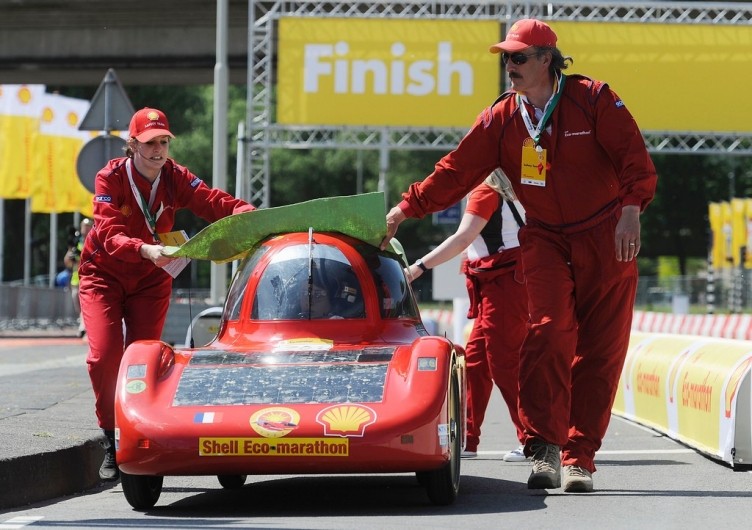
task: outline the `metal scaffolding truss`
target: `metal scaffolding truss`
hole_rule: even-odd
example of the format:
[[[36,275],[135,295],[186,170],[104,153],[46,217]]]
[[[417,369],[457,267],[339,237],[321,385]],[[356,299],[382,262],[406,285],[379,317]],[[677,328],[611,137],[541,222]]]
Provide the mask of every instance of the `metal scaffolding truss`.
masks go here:
[[[403,128],[385,127],[381,128],[329,127],[318,127],[314,129],[306,127],[271,125],[263,130],[254,130],[251,142],[255,145],[266,148],[278,147],[290,149],[334,148],[374,150],[383,148],[413,150],[430,150],[449,151],[458,144],[468,129],[444,128],[429,129],[419,128]],[[648,131],[643,133],[649,151],[667,154],[723,154],[746,155],[752,154],[752,136],[741,136],[734,134],[712,133],[700,133],[654,132]]]
[[[382,0],[296,1],[275,0],[265,1],[249,0],[249,15],[247,128],[244,181],[250,185],[244,197],[257,206],[269,207],[270,151],[275,148],[301,149],[324,148],[379,150],[383,153],[395,150],[427,150],[448,151],[454,148],[468,129],[397,127],[327,127],[287,126],[273,123],[275,36],[278,20],[282,17],[298,17],[422,19],[496,20],[500,23],[531,17],[557,21],[603,21],[649,23],[752,25],[752,3],[629,1],[620,2],[560,1],[419,0],[397,1]],[[666,131],[642,131],[648,148],[653,153],[752,155],[752,135]]]

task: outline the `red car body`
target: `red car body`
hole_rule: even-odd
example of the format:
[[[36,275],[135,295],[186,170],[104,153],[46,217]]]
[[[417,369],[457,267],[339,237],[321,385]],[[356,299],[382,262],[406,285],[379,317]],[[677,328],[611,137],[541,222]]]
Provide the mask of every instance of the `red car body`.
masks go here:
[[[270,237],[257,246],[242,262],[229,289],[217,336],[206,346],[179,349],[160,341],[140,341],[128,346],[121,364],[116,397],[116,456],[126,497],[135,508],[150,508],[158,500],[164,475],[217,475],[225,488],[242,486],[248,474],[416,473],[434,504],[450,504],[459,489],[460,452],[464,442],[465,386],[464,349],[445,338],[427,335],[414,296],[403,270],[404,262],[396,255],[340,233],[315,233],[311,231]]]

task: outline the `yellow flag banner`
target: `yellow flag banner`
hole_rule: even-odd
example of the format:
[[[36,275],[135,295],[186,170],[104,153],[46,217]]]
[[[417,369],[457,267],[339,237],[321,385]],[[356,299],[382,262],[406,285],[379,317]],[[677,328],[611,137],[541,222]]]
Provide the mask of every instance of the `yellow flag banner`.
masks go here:
[[[710,202],[708,211],[709,213],[709,221],[711,233],[711,246],[710,253],[713,263],[716,268],[722,268],[724,265],[723,240],[723,221],[722,217],[721,204],[717,202]]]
[[[33,213],[76,212],[80,211],[86,215],[90,215],[86,210],[93,210],[92,204],[93,196],[84,187],[78,178],[76,164],[78,155],[90,133],[78,131],[78,126],[88,110],[89,101],[52,94],[44,94],[40,125],[40,133],[37,137],[33,170],[35,177],[31,183],[31,209]]]
[[[731,204],[727,201],[721,201],[722,236],[721,244],[723,253],[721,262],[719,264],[719,268],[730,268],[733,264],[733,240],[732,236],[733,232],[733,218]]]
[[[0,198],[11,199],[27,199],[30,194],[30,183],[33,177],[31,173],[35,153],[34,146],[39,129],[41,106],[45,90],[45,85],[0,85]]]
[[[732,252],[733,264],[736,268],[741,264],[743,257],[743,248],[746,244],[747,235],[746,230],[746,200],[739,198],[733,198],[731,201],[732,223]]]
[[[746,230],[745,268],[752,268],[752,198],[744,198],[745,206],[745,220]]]

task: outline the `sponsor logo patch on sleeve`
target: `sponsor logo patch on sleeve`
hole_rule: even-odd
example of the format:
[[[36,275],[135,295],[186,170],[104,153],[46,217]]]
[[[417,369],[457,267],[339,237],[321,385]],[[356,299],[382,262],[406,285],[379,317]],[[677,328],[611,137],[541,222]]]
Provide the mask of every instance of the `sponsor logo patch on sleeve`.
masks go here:
[[[625,105],[623,101],[621,100],[617,100],[615,103],[615,104],[617,108],[621,108],[625,107]]]
[[[97,202],[102,202],[111,203],[112,201],[112,197],[108,195],[96,195],[94,199],[96,203]]]
[[[190,186],[194,188],[198,187],[201,182],[202,182],[200,178],[196,177],[191,181]]]

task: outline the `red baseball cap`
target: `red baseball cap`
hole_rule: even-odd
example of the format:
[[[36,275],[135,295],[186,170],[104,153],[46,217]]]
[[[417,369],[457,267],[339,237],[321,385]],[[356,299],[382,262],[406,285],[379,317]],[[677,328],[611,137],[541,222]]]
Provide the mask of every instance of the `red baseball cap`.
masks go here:
[[[173,138],[175,137],[169,130],[169,124],[165,114],[160,110],[152,108],[143,108],[135,113],[132,118],[129,127],[129,136],[135,138],[140,142],[147,142],[158,136],[169,136]]]
[[[514,23],[509,30],[505,40],[490,47],[490,52],[495,53],[508,52],[512,53],[521,51],[531,46],[540,47],[555,47],[557,42],[557,37],[553,30],[545,23],[536,19],[523,19]]]

